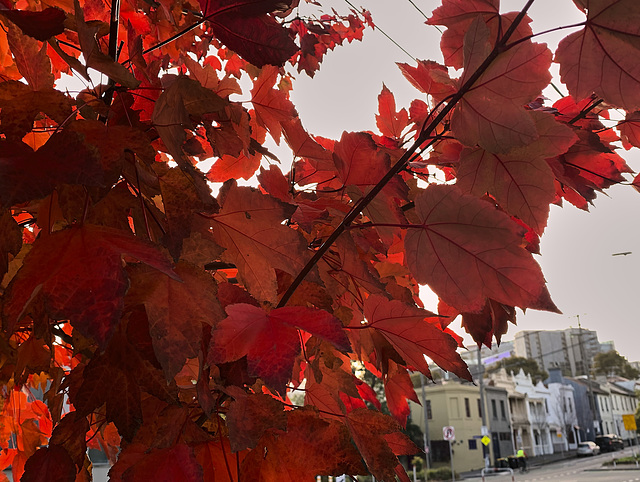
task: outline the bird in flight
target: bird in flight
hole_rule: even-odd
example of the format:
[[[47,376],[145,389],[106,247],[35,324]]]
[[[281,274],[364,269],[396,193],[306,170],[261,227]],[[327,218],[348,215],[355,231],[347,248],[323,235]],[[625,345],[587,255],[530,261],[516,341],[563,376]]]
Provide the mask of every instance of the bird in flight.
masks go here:
[[[613,253],[612,256],[624,256],[632,254],[632,252],[630,251],[626,252]]]

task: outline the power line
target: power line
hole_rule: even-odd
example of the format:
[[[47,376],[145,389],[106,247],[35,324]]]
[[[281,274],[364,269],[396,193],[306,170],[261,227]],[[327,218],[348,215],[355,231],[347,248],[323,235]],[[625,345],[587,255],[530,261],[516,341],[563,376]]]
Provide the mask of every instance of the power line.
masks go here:
[[[408,56],[413,60],[418,59],[410,53],[395,40],[382,29],[377,24],[373,27],[381,33],[397,47]],[[357,12],[359,10],[348,0],[344,0],[347,4]]]

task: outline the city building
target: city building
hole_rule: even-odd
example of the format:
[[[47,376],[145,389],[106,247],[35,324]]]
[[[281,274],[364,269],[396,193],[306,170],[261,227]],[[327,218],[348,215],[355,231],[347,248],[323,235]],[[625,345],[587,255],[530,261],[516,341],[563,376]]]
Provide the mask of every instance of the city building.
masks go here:
[[[548,372],[551,368],[560,368],[565,376],[575,376],[584,375],[592,364],[594,356],[602,351],[607,351],[614,349],[612,341],[602,344],[598,341],[597,332],[591,330],[576,328],[569,328],[564,330],[548,331],[549,330],[523,331],[516,333],[514,343],[514,349],[516,356],[535,360],[541,368]]]

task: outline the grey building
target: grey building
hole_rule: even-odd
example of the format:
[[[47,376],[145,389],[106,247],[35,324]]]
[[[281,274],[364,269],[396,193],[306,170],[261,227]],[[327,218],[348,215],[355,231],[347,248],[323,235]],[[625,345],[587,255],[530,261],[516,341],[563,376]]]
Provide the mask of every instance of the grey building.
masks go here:
[[[488,385],[485,387],[486,409],[486,418],[490,434],[493,455],[495,459],[506,457],[515,453],[510,420],[509,403],[508,393],[506,389]]]
[[[597,332],[590,330],[575,328],[570,328],[563,330],[549,331],[545,330],[531,331],[522,331],[515,334],[514,349],[516,356],[533,359],[537,362],[540,367],[547,371],[554,368],[560,368],[565,376],[577,376],[586,374],[593,361],[594,356],[601,351],[602,345],[598,342]],[[606,349],[610,349],[610,345],[606,345]]]

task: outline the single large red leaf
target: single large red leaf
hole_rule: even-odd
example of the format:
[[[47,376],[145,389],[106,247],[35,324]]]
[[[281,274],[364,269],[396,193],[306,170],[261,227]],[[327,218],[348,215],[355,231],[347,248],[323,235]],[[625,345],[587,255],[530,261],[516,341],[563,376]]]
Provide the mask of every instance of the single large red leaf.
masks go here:
[[[408,126],[408,113],[404,108],[396,112],[396,106],[395,99],[392,92],[383,84],[383,88],[378,97],[378,113],[376,116],[376,123],[381,133],[386,136],[397,139],[401,139],[402,131]]]
[[[155,268],[173,278],[178,279],[166,257],[153,245],[118,230],[98,226],[84,225],[74,227],[39,238],[25,259],[22,267],[7,289],[2,311],[4,323],[9,332],[13,331],[24,315],[30,312],[32,301],[41,300],[48,314],[54,319],[69,319],[72,325],[81,333],[96,340],[104,348],[120,319],[123,306],[123,298],[128,286],[122,259],[124,255],[133,257]]]
[[[433,313],[397,300],[390,301],[381,295],[372,295],[365,301],[364,314],[367,322],[365,327],[371,328],[382,335],[393,347],[406,363],[430,377],[431,375],[425,354],[441,367],[456,374],[460,377],[470,380],[471,376],[465,363],[457,352],[458,344],[454,338],[440,329],[439,320]]]
[[[237,360],[246,355],[250,373],[264,379],[266,383],[283,395],[286,391],[285,385],[291,378],[294,360],[301,350],[298,328],[331,342],[339,350],[350,351],[350,345],[340,321],[325,311],[302,307],[285,307],[276,309],[267,314],[264,310],[255,306],[243,303],[228,306],[226,310],[229,316],[218,324],[213,334],[209,351],[209,362],[214,363],[223,363]]]
[[[379,149],[370,134],[362,132],[343,132],[340,141],[336,142],[334,148],[334,161],[337,171],[338,177],[345,185],[366,186],[375,185],[390,168],[390,160],[388,155]]]
[[[320,419],[316,411],[307,408],[288,412],[286,432],[274,430],[266,433],[256,448],[249,453],[242,464],[240,482],[294,482],[315,480],[317,475],[344,474],[364,474],[366,471],[343,423],[335,420]]]
[[[601,97],[610,105],[632,111],[640,108],[640,65],[636,60],[640,53],[640,4],[634,0],[574,0],[575,4],[587,13],[587,20],[584,28],[567,36],[559,44],[555,59],[560,65],[561,78],[574,98],[579,99],[588,97],[593,93]]]
[[[127,296],[126,302],[130,304],[144,304],[149,322],[149,331],[156,356],[162,366],[168,380],[172,379],[183,367],[188,358],[197,358],[202,348],[203,329],[214,325],[224,316],[216,296],[217,287],[211,276],[203,270],[181,261],[175,268],[175,272],[181,281],[165,276],[161,276],[154,270],[145,266],[138,266],[129,272],[133,286]]]
[[[253,104],[258,124],[268,129],[276,142],[279,142],[282,130],[281,123],[293,120],[297,115],[294,105],[288,98],[285,92],[274,88],[279,72],[279,68],[269,65],[263,67],[251,90]]]
[[[222,207],[219,213],[211,216],[211,227],[216,242],[225,249],[221,257],[225,261],[234,263],[238,270],[238,277],[246,287],[250,293],[260,300],[275,302],[277,297],[277,282],[274,267],[295,276],[303,267],[307,256],[306,242],[298,232],[282,224],[287,219],[294,213],[295,207],[248,187],[238,187],[233,182],[221,191]]]
[[[524,230],[493,205],[474,196],[463,194],[453,185],[431,185],[415,199],[419,224],[408,230],[405,239],[406,261],[417,282],[428,284],[445,302],[462,312],[479,312],[485,307],[487,297],[508,305],[558,312],[549,295],[541,270],[528,251],[522,247]]]
[[[546,226],[549,213],[549,206],[555,199],[554,175],[545,159],[565,153],[578,138],[569,127],[555,121],[552,115],[535,111],[530,114],[536,122],[538,137],[534,142],[522,148],[512,150],[504,154],[493,154],[480,148],[463,150],[461,154],[457,174],[458,179],[457,184],[462,190],[482,197],[486,192],[490,193],[507,212],[520,219],[540,235]]]
[[[42,447],[32,456],[26,461],[24,473],[20,480],[24,482],[62,482],[75,480],[76,472],[76,468],[71,458],[65,449],[58,445],[52,444],[47,447]]]
[[[551,79],[549,69],[551,62],[551,53],[545,44],[537,44],[529,40],[518,43],[499,55],[466,93],[454,111],[451,121],[452,129],[457,139],[464,144],[471,147],[479,145],[489,152],[503,153],[517,147],[521,147],[534,141],[538,136],[534,121],[523,106],[538,96]],[[470,26],[465,36],[465,56],[464,73],[460,81],[462,85],[476,70],[492,50],[489,28],[481,17],[477,17]]]
[[[397,64],[403,74],[411,84],[419,90],[432,96],[434,100],[439,101],[450,95],[455,94],[456,90],[456,82],[450,78],[446,67],[430,60],[418,60],[418,65],[414,67],[404,63]]]
[[[24,34],[14,25],[8,22],[8,30],[7,39],[18,69],[32,89],[36,91],[40,90],[53,89],[54,85],[54,78],[51,67],[51,62],[47,54],[47,43],[41,45],[34,39]]]
[[[384,386],[386,398],[389,410],[396,420],[405,428],[407,420],[411,410],[407,401],[410,400],[419,404],[420,402],[414,389],[412,381],[406,368],[402,367],[389,359],[387,372],[383,377]]]
[[[395,469],[398,464],[397,455],[413,455],[421,450],[400,432],[400,427],[396,421],[389,416],[377,411],[360,408],[347,413],[346,423],[355,443],[370,471],[379,480],[395,480]],[[386,436],[393,434],[392,444],[387,443]],[[402,454],[395,453],[391,446],[399,450]]]

